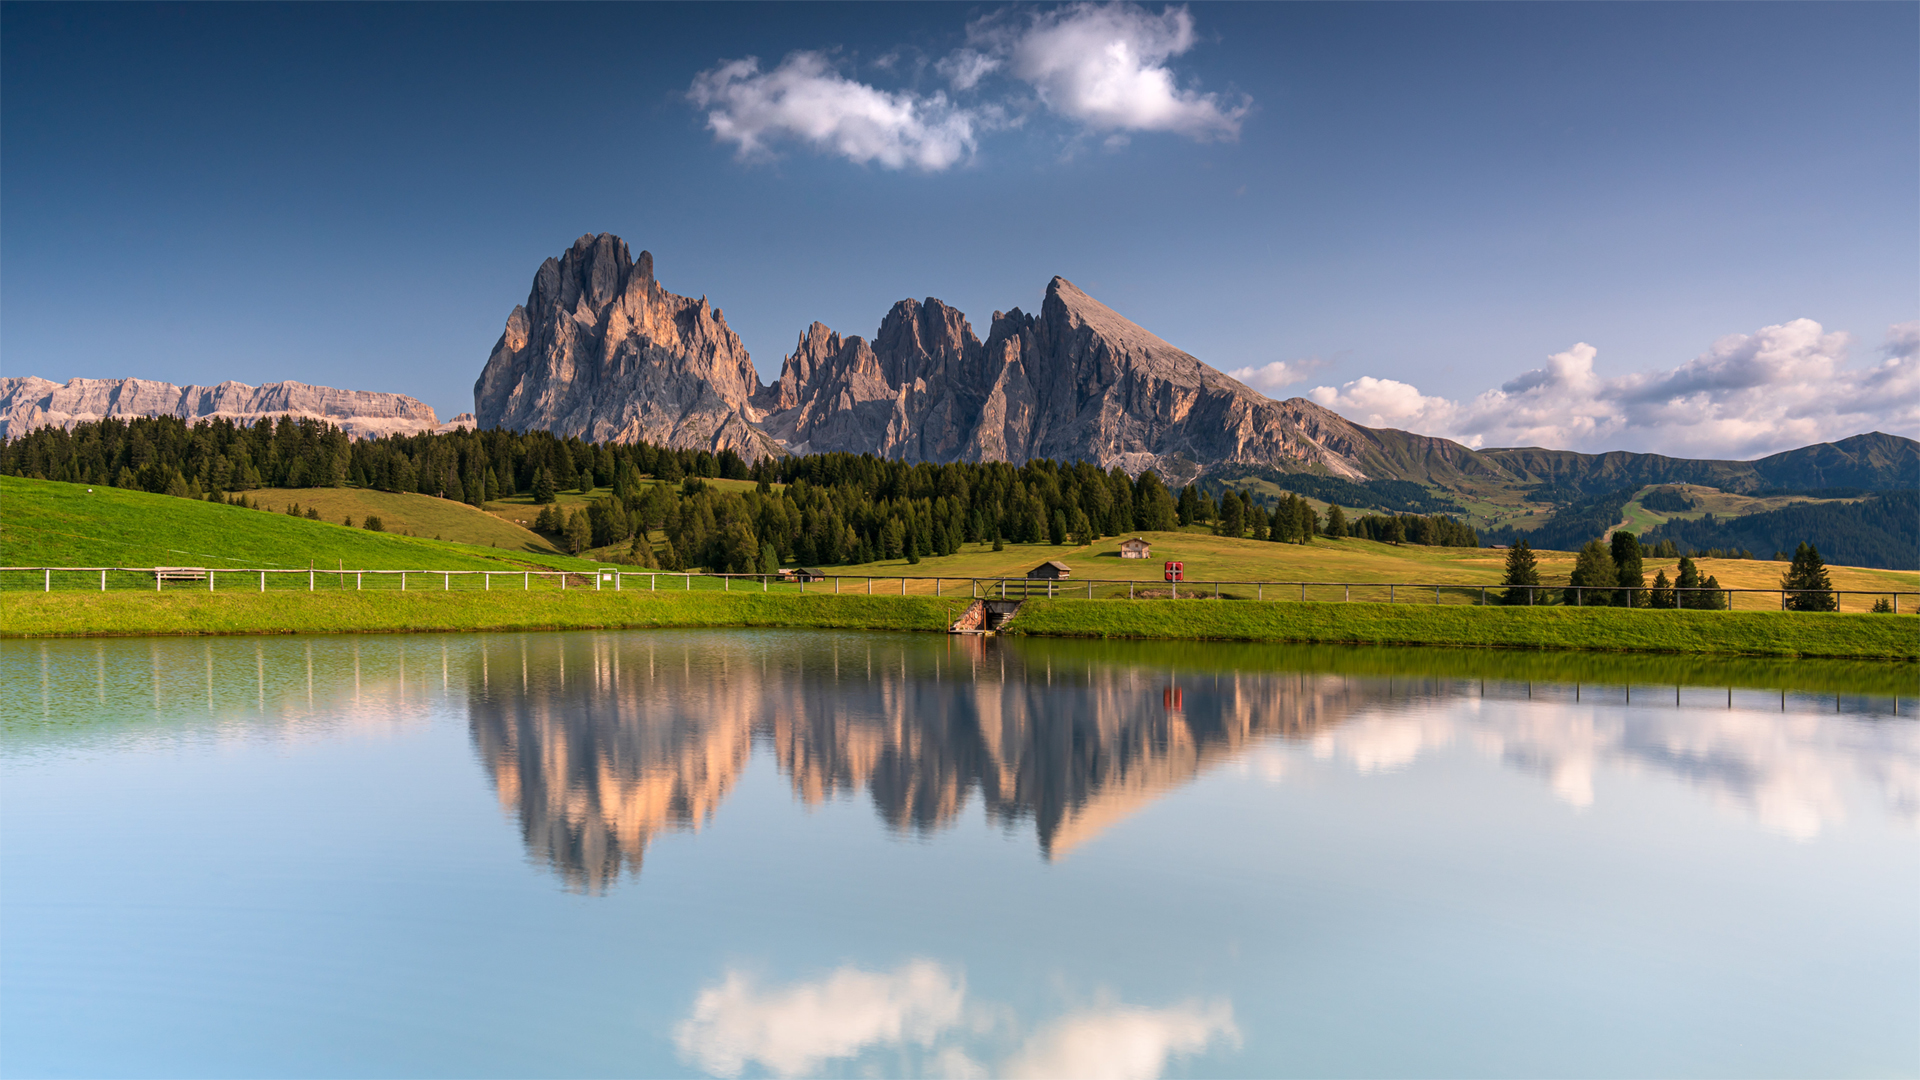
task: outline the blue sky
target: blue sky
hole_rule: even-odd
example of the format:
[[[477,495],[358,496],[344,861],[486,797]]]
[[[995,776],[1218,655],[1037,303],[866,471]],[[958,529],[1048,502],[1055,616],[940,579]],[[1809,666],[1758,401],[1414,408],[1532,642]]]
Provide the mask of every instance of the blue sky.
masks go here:
[[[1277,397],[1309,395],[1357,419],[1472,441],[1743,457],[1874,428],[1920,437],[1920,5],[1732,4],[1317,4],[1045,8],[927,4],[823,6],[5,5],[0,15],[0,375],[305,382],[413,394],[447,415],[471,408],[471,384],[538,264],[585,232],[610,231],[653,253],[664,285],[718,303],[768,378],[809,321],[868,335],[896,299],[934,295],[965,310],[982,333],[994,309],[1034,308],[1057,273],[1173,343]]]

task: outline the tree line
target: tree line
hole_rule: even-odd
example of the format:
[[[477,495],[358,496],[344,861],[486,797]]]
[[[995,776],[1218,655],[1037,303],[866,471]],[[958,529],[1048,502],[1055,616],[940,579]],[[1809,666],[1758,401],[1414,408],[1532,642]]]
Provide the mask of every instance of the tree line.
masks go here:
[[[665,568],[755,572],[771,563],[835,565],[949,554],[963,543],[1084,543],[1135,531],[1165,531],[1198,521],[1225,535],[1301,543],[1316,535],[1435,545],[1478,545],[1473,531],[1446,515],[1368,515],[1349,520],[1337,505],[1323,519],[1307,501],[1290,493],[1267,506],[1245,490],[1214,495],[1188,484],[1175,495],[1151,469],[1136,477],[1083,462],[909,464],[849,453],[792,456],[749,464],[731,451],[673,449],[645,443],[596,444],[543,432],[457,431],[354,440],[320,420],[287,418],[243,424],[221,419],[192,424],[170,417],[142,417],[42,428],[0,444],[0,473],[225,501],[255,488],[359,487],[424,494],[472,504],[522,494],[547,508],[533,524],[577,551],[627,543],[631,561]],[[552,504],[560,491],[607,489],[612,493],[564,514]],[[714,480],[750,481],[752,490],[727,489]]]
[[[1664,554],[1644,548],[1634,533],[1622,530],[1613,532],[1607,543],[1591,539],[1579,549],[1567,586],[1559,590],[1559,601],[1566,606],[1609,606],[1630,608],[1724,610],[1729,607],[1729,597],[1712,574],[1703,578],[1692,558],[1681,557],[1675,579],[1670,581],[1661,569],[1650,585],[1644,578],[1643,559]],[[1509,546],[1504,569],[1502,603],[1509,605],[1537,605],[1553,603],[1555,591],[1542,587],[1536,557],[1524,536]]]

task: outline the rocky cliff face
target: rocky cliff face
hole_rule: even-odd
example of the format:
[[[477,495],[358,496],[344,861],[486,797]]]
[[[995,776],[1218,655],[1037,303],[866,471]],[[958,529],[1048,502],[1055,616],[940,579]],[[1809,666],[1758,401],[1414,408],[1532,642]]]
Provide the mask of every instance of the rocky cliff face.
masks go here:
[[[633,262],[619,237],[583,235],[563,257],[542,264],[526,304],[515,309],[474,390],[481,427],[537,428],[592,440],[643,440],[683,448],[734,449],[750,460],[785,452],[851,452],[909,461],[1086,460],[1136,473],[1151,467],[1179,483],[1222,465],[1320,471],[1356,479],[1385,476],[1451,477],[1488,469],[1467,448],[1442,440],[1360,427],[1304,399],[1274,402],[1130,322],[1060,277],[1051,282],[1038,315],[995,312],[983,343],[963,314],[936,299],[897,302],[872,338],[846,337],[817,322],[801,335],[777,382],[761,388],[750,359],[715,307],[668,292],[656,283],[648,253]]]
[[[897,303],[872,341],[842,337],[816,322],[787,359],[779,382],[758,398],[767,431],[793,450],[865,452],[909,460],[949,461],[1083,459],[1137,473],[1149,467],[1179,482],[1223,465],[1246,465],[1294,471],[1316,469],[1355,479],[1401,474],[1398,458],[1439,456],[1453,468],[1474,467],[1472,451],[1450,442],[1362,428],[1305,399],[1270,400],[1122,317],[1063,278],[1053,279],[1038,315],[995,312],[986,342],[981,343],[962,314],[933,299]]]
[[[680,448],[733,449],[751,460],[779,450],[754,422],[758,415],[749,402],[761,386],[750,358],[716,306],[669,292],[656,282],[650,253],[633,260],[624,241],[605,233],[581,237],[559,260],[548,258],[537,271],[526,303],[514,309],[475,387],[475,411],[481,428],[542,429],[594,441],[647,441]]]
[[[109,417],[172,416],[191,422],[219,418],[245,423],[284,416],[323,420],[358,438],[417,433],[442,428],[433,409],[413,398],[396,394],[344,390],[286,381],[257,386],[230,381],[213,386],[187,386],[137,379],[73,379],[63,385],[35,377],[0,378],[0,439],[17,437],[45,425],[71,429],[77,424]]]

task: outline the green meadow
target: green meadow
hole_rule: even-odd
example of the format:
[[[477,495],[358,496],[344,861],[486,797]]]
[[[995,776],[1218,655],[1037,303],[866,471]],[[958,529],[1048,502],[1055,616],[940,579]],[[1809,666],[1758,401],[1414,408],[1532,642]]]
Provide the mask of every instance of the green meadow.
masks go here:
[[[320,569],[587,570],[595,564],[559,554],[478,544],[446,542],[389,531],[376,533],[360,527],[364,511],[350,529],[336,519],[315,521],[286,515],[284,501],[261,496],[262,510],[118,489],[0,476],[0,565],[114,567],[190,566],[223,568]],[[456,504],[446,504],[477,519],[488,516]],[[302,490],[304,498],[317,498],[330,489]],[[418,495],[401,498],[445,502]]]

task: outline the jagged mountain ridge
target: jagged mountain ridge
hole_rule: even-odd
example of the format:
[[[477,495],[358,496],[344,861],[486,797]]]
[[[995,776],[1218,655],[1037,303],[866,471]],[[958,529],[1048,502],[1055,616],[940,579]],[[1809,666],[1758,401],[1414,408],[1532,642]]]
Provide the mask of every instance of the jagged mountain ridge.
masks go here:
[[[442,425],[433,409],[416,399],[400,394],[336,389],[287,381],[254,386],[230,380],[213,386],[175,384],[139,379],[72,379],[64,384],[30,376],[0,378],[0,439],[16,438],[41,427],[54,426],[70,430],[78,424],[113,417],[173,416],[190,423],[222,418],[242,423],[281,417],[317,419],[333,425],[355,438],[418,433],[473,425],[473,417],[464,414]]]
[[[537,271],[526,303],[515,307],[474,388],[475,412],[483,428],[541,429],[598,442],[646,441],[682,448],[733,449],[753,460],[779,450],[755,425],[747,403],[761,385],[747,353],[717,306],[668,292],[655,281],[650,252],[634,261],[622,239],[604,233],[580,238],[559,259],[547,258]]]
[[[750,460],[778,453],[845,451],[920,462],[1083,459],[1136,474],[1150,467],[1179,482],[1228,463],[1349,477],[1492,474],[1471,450],[1447,440],[1361,427],[1305,399],[1270,400],[1122,317],[1062,278],[1053,279],[1039,313],[995,312],[984,343],[963,314],[934,298],[896,303],[872,338],[844,336],[817,322],[801,335],[776,382],[763,388],[744,348],[716,307],[669,292],[655,280],[650,252],[633,259],[622,239],[606,233],[581,237],[560,257],[542,263],[525,304],[515,307],[475,387],[475,410],[482,427],[537,428],[596,441],[648,441],[680,448],[732,449]]]
[[[1137,474],[1150,467],[1176,484],[1238,467],[1445,485],[1549,485],[1601,491],[1648,483],[1697,482],[1742,492],[1775,487],[1909,487],[1920,475],[1920,442],[1876,433],[1745,462],[1704,461],[1622,452],[1594,455],[1534,448],[1475,450],[1447,439],[1361,426],[1305,398],[1271,400],[1126,319],[1060,276],[1052,279],[1038,313],[994,312],[983,342],[963,313],[934,298],[896,302],[870,340],[815,323],[802,333],[774,383],[763,386],[745,350],[717,307],[669,292],[656,282],[650,253],[631,259],[624,240],[606,233],[583,237],[537,272],[527,303],[515,308],[474,390],[481,427],[538,428],[591,440],[648,441],[680,448],[731,449],[750,460],[781,453],[849,452],[910,461],[1085,460]]]

